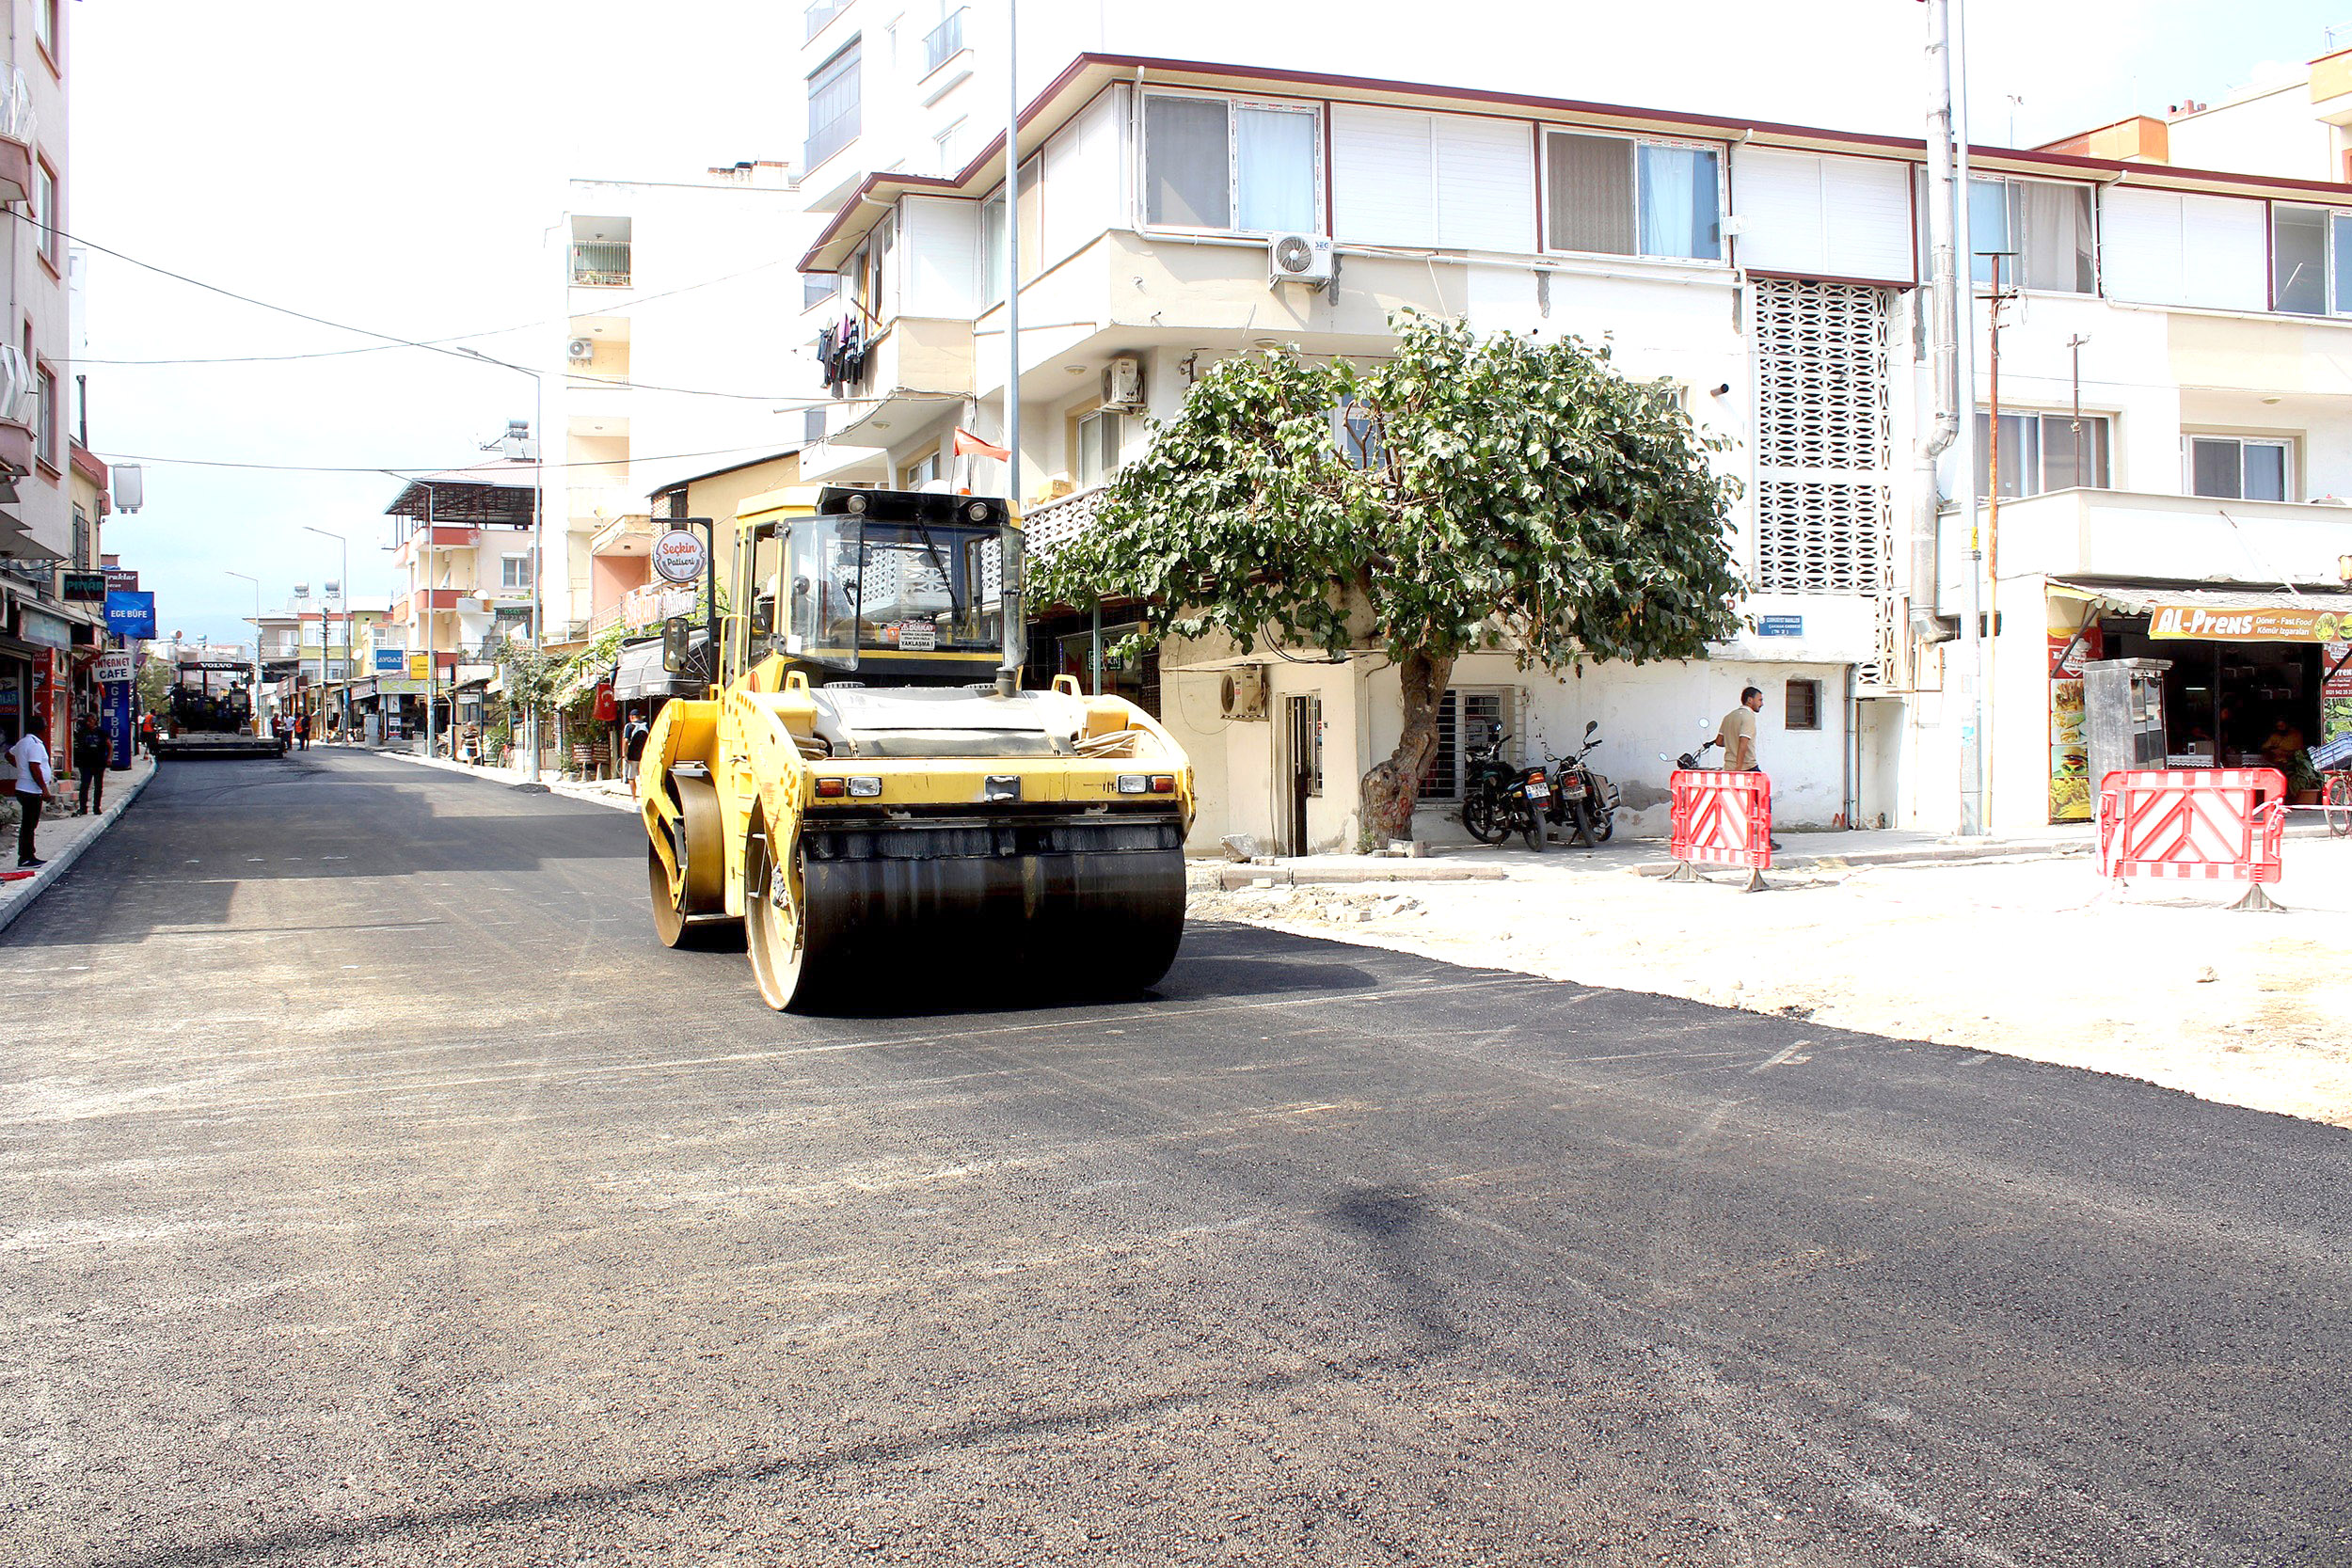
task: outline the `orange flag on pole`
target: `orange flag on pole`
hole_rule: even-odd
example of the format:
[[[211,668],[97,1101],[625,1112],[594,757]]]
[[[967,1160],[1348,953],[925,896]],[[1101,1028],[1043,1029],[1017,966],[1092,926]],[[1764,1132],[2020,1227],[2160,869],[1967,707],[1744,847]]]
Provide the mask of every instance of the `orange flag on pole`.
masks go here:
[[[1010,456],[1009,449],[992,444],[959,425],[954,431],[952,454],[959,457],[972,455],[987,456],[999,461],[1009,461]]]

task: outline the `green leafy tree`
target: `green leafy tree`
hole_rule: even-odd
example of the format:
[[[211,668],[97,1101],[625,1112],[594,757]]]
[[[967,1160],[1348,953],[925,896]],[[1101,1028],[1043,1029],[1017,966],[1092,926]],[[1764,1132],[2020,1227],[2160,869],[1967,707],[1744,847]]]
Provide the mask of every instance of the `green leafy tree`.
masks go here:
[[[151,650],[139,667],[135,685],[138,712],[155,714],[162,718],[168,718],[171,711],[171,692],[176,677],[175,666],[169,655]]]
[[[1597,351],[1577,341],[1479,336],[1467,327],[1407,312],[1391,322],[1400,339],[1392,357],[1369,365],[1310,363],[1292,352],[1255,353],[1216,363],[1104,494],[1095,527],[1040,564],[1033,586],[1040,600],[1084,608],[1108,598],[1136,597],[1164,610],[1144,639],[1225,634],[1248,653],[1261,644],[1387,655],[1402,677],[1402,729],[1396,751],[1366,772],[1359,790],[1363,826],[1375,840],[1407,835],[1419,780],[1438,748],[1437,710],[1457,657],[1478,649],[1509,649],[1521,666],[1561,671],[1579,659],[1641,661],[1696,657],[1736,631],[1739,591],[1724,531],[1738,483],[1713,470],[1706,454],[1729,443],[1702,437],[1661,386],[1626,378]]]
[[[545,718],[553,712],[565,673],[567,660],[518,641],[510,641],[501,645],[497,657],[511,711],[517,717],[535,714]]]

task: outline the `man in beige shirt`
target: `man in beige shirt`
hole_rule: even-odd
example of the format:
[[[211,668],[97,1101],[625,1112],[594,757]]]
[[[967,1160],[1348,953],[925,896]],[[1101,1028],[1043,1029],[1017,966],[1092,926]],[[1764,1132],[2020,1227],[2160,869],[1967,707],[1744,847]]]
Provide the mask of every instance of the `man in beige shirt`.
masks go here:
[[[1723,769],[1732,771],[1752,771],[1759,768],[1756,742],[1756,716],[1763,706],[1763,694],[1759,688],[1750,686],[1743,689],[1739,705],[1724,718],[1715,739],[1724,751]],[[1776,839],[1770,845],[1774,850],[1782,847]]]

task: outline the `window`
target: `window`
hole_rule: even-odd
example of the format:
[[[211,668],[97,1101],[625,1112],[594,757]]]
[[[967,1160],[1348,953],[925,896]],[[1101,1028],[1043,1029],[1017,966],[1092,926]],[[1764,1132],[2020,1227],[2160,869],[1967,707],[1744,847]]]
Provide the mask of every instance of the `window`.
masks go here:
[[[2273,310],[2307,314],[2352,313],[2352,214],[2320,208],[2274,203],[2272,210]]]
[[[983,204],[981,218],[982,298],[991,307],[1004,300],[1007,264],[1006,201],[1002,192]],[[1041,161],[1034,157],[1021,169],[1020,230],[1022,282],[1025,287],[1036,276],[1041,257]]]
[[[1314,108],[1152,94],[1147,98],[1145,111],[1145,219],[1148,224],[1246,232],[1321,231],[1319,115]]]
[[[803,439],[805,443],[815,443],[822,440],[825,434],[825,410],[820,406],[810,406],[803,411]]]
[[[33,217],[37,228],[39,251],[55,266],[57,262],[60,245],[61,216],[57,207],[57,185],[56,176],[44,158],[36,161],[34,171]]]
[[[803,166],[813,169],[845,147],[859,135],[861,100],[859,69],[861,40],[853,39],[808,77],[808,130]]]
[[[1006,265],[1006,203],[1001,195],[984,204],[982,214],[982,298],[990,306],[1001,303],[1005,297]]]
[[[935,451],[907,467],[903,472],[902,488],[915,490],[943,477],[945,468],[941,453]]]
[[[1820,682],[1811,679],[1790,679],[1785,684],[1784,728],[1790,731],[1807,731],[1820,729]]]
[[[1116,474],[1124,439],[1123,417],[1114,410],[1097,410],[1080,417],[1076,425],[1077,452],[1075,466],[1078,488],[1089,489],[1105,483]]]
[[[937,153],[937,169],[942,176],[951,176],[960,172],[969,158],[967,119],[959,119],[934,137]]]
[[[2190,494],[2202,497],[2282,501],[2290,499],[2293,445],[2287,440],[2196,436],[2185,438]]]
[[[72,565],[75,570],[87,570],[90,566],[90,527],[87,513],[80,504],[72,506]]]
[[[1371,469],[1380,465],[1384,457],[1378,420],[1371,405],[1351,399],[1333,409],[1333,440],[1344,463],[1356,469]]]
[[[1711,261],[1722,260],[1719,150],[1565,132],[1546,134],[1546,244],[1553,250]]]
[[[2073,487],[2106,488],[2109,483],[2110,420],[2106,416],[2083,415],[2078,438],[2071,413],[2003,413],[1999,419],[1998,495],[2006,499]],[[1979,462],[1986,462],[1992,433],[1987,411],[1979,409],[1975,419]]]
[[[1437,705],[1438,747],[1421,780],[1419,794],[1422,800],[1459,800],[1467,751],[1486,745],[1491,734],[1510,731],[1510,692],[1503,689],[1448,689]]]
[[[508,590],[527,589],[532,586],[532,561],[528,555],[510,555],[501,557],[501,588]]]
[[[1974,280],[1990,284],[1994,277],[1994,252],[2007,252],[2000,263],[2002,283],[2033,290],[2087,293],[2096,293],[2094,221],[2090,187],[2043,182],[1971,180],[1969,197]]]
[[[624,216],[582,215],[572,217],[571,283],[585,287],[628,287],[631,282],[631,248],[633,219]]]
[[[964,48],[962,31],[963,10],[960,8],[948,13],[939,24],[928,32],[925,39],[925,76],[934,72]]]
[[[58,52],[58,0],[36,0],[33,8],[36,36],[41,49],[55,61]]]
[[[57,443],[58,415],[57,385],[55,373],[43,364],[38,371],[38,395],[36,416],[36,449],[40,460],[54,469],[61,467]]]
[[[839,293],[840,281],[838,273],[803,274],[803,309],[814,308],[835,296]]]

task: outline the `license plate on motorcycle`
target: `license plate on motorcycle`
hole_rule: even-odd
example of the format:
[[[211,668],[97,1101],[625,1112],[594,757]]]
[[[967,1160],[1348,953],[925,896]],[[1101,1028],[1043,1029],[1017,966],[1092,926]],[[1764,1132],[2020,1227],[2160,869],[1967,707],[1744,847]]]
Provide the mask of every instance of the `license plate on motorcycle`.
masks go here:
[[[1526,787],[1528,797],[1532,800],[1544,800],[1549,798],[1549,792],[1548,784],[1540,781],[1530,780]]]

